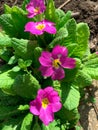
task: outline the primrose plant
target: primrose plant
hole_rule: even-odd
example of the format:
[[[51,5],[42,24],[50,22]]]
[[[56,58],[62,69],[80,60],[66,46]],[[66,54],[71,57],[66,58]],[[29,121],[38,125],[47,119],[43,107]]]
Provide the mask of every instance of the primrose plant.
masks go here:
[[[80,23],[76,23],[75,19],[71,17],[71,10],[65,13],[60,9],[55,8],[54,1],[52,0],[24,0],[21,7],[16,6],[10,7],[8,5],[4,5],[4,14],[0,15],[0,24],[1,28],[0,35],[0,58],[2,62],[0,69],[0,130],[53,130],[69,130],[72,128],[77,129],[76,125],[80,117],[78,111],[79,102],[84,88],[92,84],[93,79],[98,79],[98,52],[91,54],[90,51],[88,41],[89,43],[89,34],[90,36],[89,28],[87,24],[82,22]]]

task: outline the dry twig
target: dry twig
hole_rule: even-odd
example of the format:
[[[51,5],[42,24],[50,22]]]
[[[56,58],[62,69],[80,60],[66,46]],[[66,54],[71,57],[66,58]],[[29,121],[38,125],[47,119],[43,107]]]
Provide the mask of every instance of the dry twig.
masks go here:
[[[58,9],[60,9],[71,1],[72,0],[68,0],[63,3],[63,4],[58,7]]]

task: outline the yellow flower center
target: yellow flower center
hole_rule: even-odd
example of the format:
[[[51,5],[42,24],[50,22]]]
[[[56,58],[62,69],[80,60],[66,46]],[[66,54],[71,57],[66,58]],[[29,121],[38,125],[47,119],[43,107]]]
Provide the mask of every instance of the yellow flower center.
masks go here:
[[[53,60],[52,64],[54,68],[59,68],[59,67],[61,63],[59,59],[54,59],[56,60]]]
[[[39,24],[35,27],[39,30],[43,30],[45,27],[45,25],[43,24]]]
[[[42,106],[44,109],[48,106],[49,102],[50,101],[46,98],[42,99]]]
[[[39,6],[38,8],[37,6],[34,10],[35,13],[38,13],[40,10]]]

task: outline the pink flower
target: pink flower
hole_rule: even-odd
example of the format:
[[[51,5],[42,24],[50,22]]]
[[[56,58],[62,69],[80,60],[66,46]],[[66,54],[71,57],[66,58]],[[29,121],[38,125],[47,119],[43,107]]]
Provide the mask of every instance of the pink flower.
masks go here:
[[[46,20],[44,20],[40,22],[28,22],[25,26],[25,30],[26,32],[30,32],[31,34],[40,35],[41,35],[45,32],[52,34],[55,34],[56,32],[56,28],[54,27],[54,23],[50,22]]]
[[[54,120],[54,112],[56,112],[60,110],[62,106],[62,104],[60,102],[60,97],[59,97],[57,92],[50,86],[46,87],[48,88],[43,89],[39,89],[37,95],[36,99],[30,102],[30,112],[35,115],[39,116],[40,120],[42,120],[42,122],[46,125],[47,125]]]
[[[98,55],[98,52],[95,53]]]
[[[43,76],[48,77],[52,76],[50,77],[54,80],[60,80],[64,78],[65,76],[65,72],[63,68],[71,69],[75,68],[76,64],[76,63],[75,59],[67,57],[68,56],[68,52],[67,48],[59,45],[56,45],[53,49],[51,53],[46,51],[43,51],[40,57],[39,56],[39,61],[41,65],[40,68],[40,70]]]
[[[27,4],[26,8],[28,12],[28,17],[31,18],[32,18],[38,14],[40,14],[44,12],[46,8],[44,4],[44,0],[31,0],[29,4]]]

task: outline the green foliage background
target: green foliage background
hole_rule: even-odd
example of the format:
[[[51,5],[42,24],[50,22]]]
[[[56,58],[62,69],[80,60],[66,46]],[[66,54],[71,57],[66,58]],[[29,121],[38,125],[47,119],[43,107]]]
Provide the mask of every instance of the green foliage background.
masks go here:
[[[5,4],[5,13],[0,16],[0,25],[3,31],[0,34],[0,58],[4,60],[5,64],[0,67],[0,130],[53,130],[51,129],[58,130],[67,130],[75,126],[79,119],[78,107],[80,99],[80,94],[81,96],[80,90],[87,86],[91,85],[93,79],[98,79],[98,54],[91,54],[89,48],[88,44],[90,32],[87,24],[82,22],[77,24],[75,19],[71,18],[71,10],[66,13],[59,9],[55,9],[53,0],[48,0],[48,4],[45,13],[45,18],[53,22],[55,22],[57,30],[56,35],[50,35],[45,33],[42,37],[36,37],[26,32],[24,32],[24,28],[25,24],[29,21],[36,21],[36,18],[28,19],[27,14],[25,7],[29,0],[24,0],[23,4],[21,8],[14,6],[12,8]],[[76,67],[72,70],[65,69],[66,77],[61,81],[53,81],[49,78],[44,79],[38,69],[40,65],[38,59],[42,51],[47,48],[50,51],[57,44],[67,47],[68,51],[68,56],[76,59]],[[61,98],[61,101],[63,105],[62,109],[59,112],[55,113],[55,120],[47,126],[44,126],[40,120],[39,120],[33,115],[29,111],[29,102],[35,98],[37,93],[38,89],[43,88],[48,86],[53,86],[55,90],[57,90]],[[42,40],[43,38],[46,43],[44,44]]]

